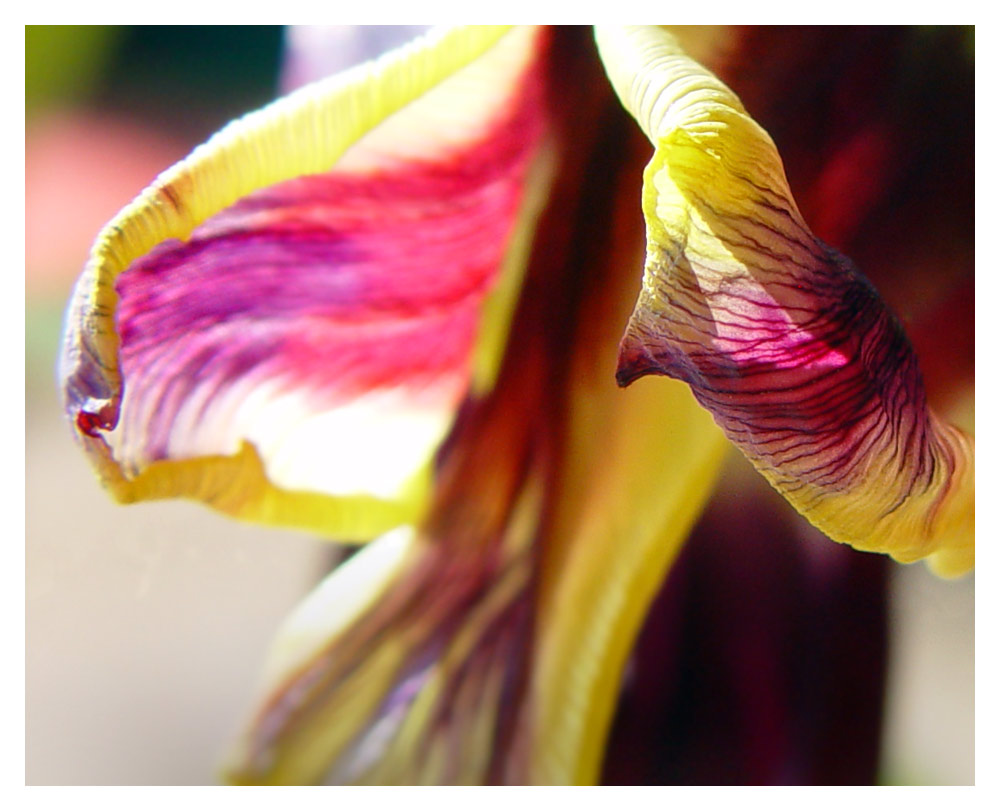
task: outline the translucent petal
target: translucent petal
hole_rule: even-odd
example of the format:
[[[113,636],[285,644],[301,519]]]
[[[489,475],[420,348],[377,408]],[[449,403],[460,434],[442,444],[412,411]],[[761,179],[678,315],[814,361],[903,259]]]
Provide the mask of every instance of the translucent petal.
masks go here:
[[[643,208],[648,226],[644,286],[621,347],[618,377],[623,385],[647,373],[664,374],[684,380],[730,438],[789,501],[829,537],[862,549],[885,552],[904,562],[925,558],[942,574],[959,574],[974,566],[974,484],[972,439],[940,421],[928,408],[916,358],[898,323],[851,262],[815,238],[801,218],[787,185],[777,148],[727,87],[683,53],[668,33],[651,27],[598,30],[598,43],[606,69],[617,93],[657,149],[644,177]]]

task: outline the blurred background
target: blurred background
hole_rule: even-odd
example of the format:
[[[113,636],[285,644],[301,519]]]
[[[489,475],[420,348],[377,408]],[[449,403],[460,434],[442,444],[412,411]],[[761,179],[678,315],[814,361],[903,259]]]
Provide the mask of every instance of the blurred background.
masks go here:
[[[301,536],[237,524],[187,502],[116,507],[101,491],[62,418],[54,379],[63,308],[97,230],[156,176],[233,117],[264,104],[277,95],[283,31],[275,27],[30,27],[26,27],[26,783],[31,784],[213,784],[217,765],[250,704],[262,658],[279,623],[329,565],[329,547]],[[974,578],[942,583],[921,566],[892,567],[889,690],[881,773],[884,783],[965,784],[974,782]]]

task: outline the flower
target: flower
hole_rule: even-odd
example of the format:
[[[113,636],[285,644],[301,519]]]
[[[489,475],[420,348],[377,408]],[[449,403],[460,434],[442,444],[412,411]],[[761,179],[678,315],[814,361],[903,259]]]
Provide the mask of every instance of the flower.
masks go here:
[[[928,410],[916,362],[900,327],[850,262],[813,236],[793,200],[774,144],[731,91],[657,28],[598,29],[597,43],[610,86],[575,32],[481,28],[438,31],[379,60],[304,89],[233,124],[160,178],[100,234],[71,304],[62,367],[67,413],[106,486],[121,500],[191,496],[239,518],[293,526],[342,541],[369,542],[302,604],[276,642],[261,705],[232,761],[231,779],[252,782],[594,782],[626,657],[646,609],[710,493],[729,438],[788,501],[833,539],[958,574],[972,566],[972,441]],[[644,143],[609,104],[611,86],[656,149],[642,179],[642,216],[636,209]],[[631,317],[642,259],[642,227],[646,227],[645,276]],[[678,378],[634,382],[649,373]]]

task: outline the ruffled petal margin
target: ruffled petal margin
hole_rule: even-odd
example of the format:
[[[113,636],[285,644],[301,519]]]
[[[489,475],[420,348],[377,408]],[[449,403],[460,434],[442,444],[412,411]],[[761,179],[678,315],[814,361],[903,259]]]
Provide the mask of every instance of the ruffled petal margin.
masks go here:
[[[232,124],[159,178],[100,233],[70,305],[61,366],[66,413],[104,483],[120,502],[188,496],[241,519],[292,526],[342,540],[364,540],[418,518],[427,500],[431,460],[469,387],[488,388],[495,374],[535,217],[545,195],[548,174],[537,62],[545,37],[538,29],[469,28],[437,31],[380,59],[307,87]]]
[[[778,491],[829,538],[909,562],[924,558],[942,575],[959,575],[974,566],[974,443],[965,433],[942,422],[929,410],[916,358],[899,324],[851,262],[815,238],[804,223],[788,188],[779,154],[768,134],[750,118],[735,95],[713,75],[687,57],[670,34],[654,27],[598,28],[597,45],[614,88],[656,149],[644,176],[643,207],[648,228],[644,285],[620,349],[618,379],[623,386],[646,374],[662,374],[684,380],[730,438]]]

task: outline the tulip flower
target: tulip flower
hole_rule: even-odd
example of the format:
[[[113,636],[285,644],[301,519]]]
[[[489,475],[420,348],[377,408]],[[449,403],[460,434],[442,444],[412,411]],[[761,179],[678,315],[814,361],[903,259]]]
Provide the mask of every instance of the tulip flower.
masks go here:
[[[226,769],[232,781],[286,783],[595,783],[626,661],[648,607],[709,497],[730,442],[790,504],[832,540],[958,576],[974,563],[973,439],[930,409],[916,356],[900,324],[853,262],[815,236],[793,197],[777,147],[736,94],[659,27],[597,28],[597,49],[577,30],[481,28],[436,30],[381,58],[305,87],[229,126],[160,177],[99,234],[70,304],[61,366],[66,412],[105,487],[119,500],[194,498],[238,519],[284,525],[359,547],[295,612],[274,644],[256,710]],[[683,31],[692,51],[711,58],[711,48]]]

